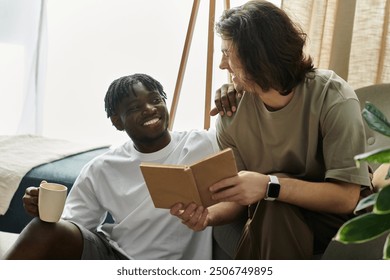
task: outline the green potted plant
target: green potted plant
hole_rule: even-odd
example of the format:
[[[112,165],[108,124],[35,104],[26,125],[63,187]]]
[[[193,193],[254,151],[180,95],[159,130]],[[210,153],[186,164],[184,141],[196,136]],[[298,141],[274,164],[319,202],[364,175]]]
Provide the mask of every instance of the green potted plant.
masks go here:
[[[339,230],[335,238],[336,240],[345,244],[354,243],[363,243],[378,237],[390,230],[390,185],[386,185],[377,192],[361,200],[357,206],[355,212],[371,207],[372,211],[355,217],[344,224]],[[367,102],[362,112],[364,119],[370,128],[386,136],[390,137],[390,124],[382,112],[372,104]],[[361,161],[373,162],[382,164],[386,163],[390,163],[390,146],[355,156],[355,162],[359,165]],[[390,259],[390,234],[389,234],[384,245],[383,252],[383,259]],[[386,179],[390,178],[390,167],[387,171]]]

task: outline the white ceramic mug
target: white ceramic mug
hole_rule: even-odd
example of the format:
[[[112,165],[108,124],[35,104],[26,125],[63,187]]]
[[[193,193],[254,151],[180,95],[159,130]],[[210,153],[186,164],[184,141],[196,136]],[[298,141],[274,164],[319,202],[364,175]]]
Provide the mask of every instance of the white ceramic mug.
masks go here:
[[[39,212],[39,217],[42,221],[51,222],[58,222],[62,214],[64,207],[67,194],[67,187],[63,185],[55,183],[42,182],[40,185],[39,194],[38,204]]]

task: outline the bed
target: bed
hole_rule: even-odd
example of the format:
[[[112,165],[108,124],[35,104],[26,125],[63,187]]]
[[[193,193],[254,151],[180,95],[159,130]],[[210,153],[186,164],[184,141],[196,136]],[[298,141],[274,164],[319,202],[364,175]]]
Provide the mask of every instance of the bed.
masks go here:
[[[92,145],[75,143],[61,140],[32,135],[19,135],[17,136],[0,136],[0,231],[15,233],[20,233],[22,230],[32,218],[24,211],[22,199],[26,188],[30,186],[38,186],[42,180],[64,184],[70,190],[76,178],[84,165],[92,159],[104,153],[109,149],[109,145]],[[40,154],[44,154],[43,158]]]

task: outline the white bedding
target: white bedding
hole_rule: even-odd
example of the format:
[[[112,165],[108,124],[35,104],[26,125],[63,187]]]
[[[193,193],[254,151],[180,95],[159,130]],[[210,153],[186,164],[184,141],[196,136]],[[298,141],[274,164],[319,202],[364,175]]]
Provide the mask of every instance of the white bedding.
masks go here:
[[[54,161],[65,157],[101,147],[96,145],[79,143],[33,135],[15,135],[11,136],[0,136],[0,215],[5,215],[13,196],[17,189],[23,177],[33,168],[39,165]]]

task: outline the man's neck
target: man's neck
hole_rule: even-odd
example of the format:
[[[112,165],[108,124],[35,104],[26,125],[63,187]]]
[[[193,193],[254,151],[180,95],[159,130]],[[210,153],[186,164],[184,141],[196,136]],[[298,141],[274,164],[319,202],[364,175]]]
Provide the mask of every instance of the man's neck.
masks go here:
[[[288,105],[289,103],[292,99],[294,95],[294,91],[293,91],[289,94],[285,96],[282,95],[277,91],[273,89],[268,90],[270,91],[264,92],[258,92],[258,94],[260,98],[263,102],[268,110],[271,111],[276,111],[281,109]]]
[[[171,139],[171,135],[169,131],[167,130],[166,132],[159,137],[158,137],[154,139],[147,139],[136,141],[133,140],[134,146],[135,149],[142,153],[153,153],[163,149],[164,148],[170,143]]]

